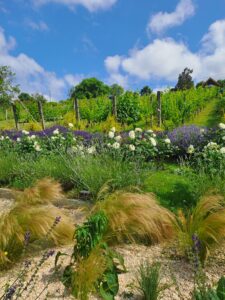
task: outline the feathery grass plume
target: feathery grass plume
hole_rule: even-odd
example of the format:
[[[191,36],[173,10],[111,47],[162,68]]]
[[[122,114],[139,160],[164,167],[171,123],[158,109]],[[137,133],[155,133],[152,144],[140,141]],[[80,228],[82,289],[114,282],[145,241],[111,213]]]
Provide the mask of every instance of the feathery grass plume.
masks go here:
[[[174,216],[169,211],[158,204],[153,194],[142,194],[120,191],[118,191],[113,194],[109,195],[106,199],[97,203],[92,211],[102,210],[107,216],[109,223],[108,229],[105,237],[108,242],[122,242],[127,240],[134,241],[146,240],[153,243],[163,241],[171,237],[173,233],[173,227],[172,229],[171,219]]]
[[[52,202],[53,202],[63,197],[61,185],[57,182],[50,178],[45,178],[38,181],[37,181],[36,185],[30,188],[25,189],[23,192],[16,192],[15,195],[16,201],[17,201],[32,205],[42,204],[46,204]]]
[[[77,266],[73,275],[72,281],[72,285],[73,295],[80,300],[89,300],[89,293],[97,292],[98,286],[98,281],[102,278],[102,274],[104,273],[107,268],[107,259],[103,252],[104,250],[100,247],[95,247],[91,252],[88,258],[78,260]]]
[[[143,297],[143,299],[148,300],[156,300],[160,297],[159,296],[163,289],[165,289],[166,287],[163,288],[161,285],[161,280],[160,273],[161,267],[160,263],[154,263],[151,265],[147,260],[140,265],[137,276],[137,281],[138,285],[137,288],[141,293]]]
[[[45,179],[38,182],[36,186],[23,192],[16,193],[16,198],[14,203],[9,212],[2,214],[0,220],[0,252],[8,252],[7,261],[14,261],[22,254],[24,246],[24,239],[25,233],[29,230],[31,236],[30,241],[31,243],[38,240],[43,240],[43,239],[52,245],[63,245],[72,242],[74,231],[74,226],[68,217],[62,213],[62,211],[50,203],[51,199],[53,201],[61,195],[61,190],[59,184],[49,179]],[[1,254],[0,265],[1,268],[1,261],[6,260]],[[59,216],[61,217],[61,221],[59,222]]]
[[[181,210],[178,214],[174,220],[174,226],[176,234],[178,238],[180,250],[181,250],[183,254],[187,255],[190,250],[192,251],[194,244],[193,236],[197,236],[199,240],[199,250],[201,262],[204,263],[205,259],[206,259],[210,249],[213,246],[220,243],[225,237],[225,215],[224,198],[219,195],[210,195],[210,194],[203,197],[196,206],[193,211],[185,215]]]

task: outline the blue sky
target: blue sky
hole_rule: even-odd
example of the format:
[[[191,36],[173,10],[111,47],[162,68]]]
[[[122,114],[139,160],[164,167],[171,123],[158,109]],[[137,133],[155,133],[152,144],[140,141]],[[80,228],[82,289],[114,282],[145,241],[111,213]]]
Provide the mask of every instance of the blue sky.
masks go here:
[[[58,100],[66,98],[70,87],[80,82],[83,78],[95,76],[109,84],[116,82],[129,89],[136,90],[147,84],[155,90],[174,85],[178,75],[186,66],[194,69],[194,77],[196,81],[212,76],[216,78],[225,78],[225,0],[108,0],[0,0],[0,65],[9,65],[17,74],[17,80],[23,90],[32,93],[38,92]]]

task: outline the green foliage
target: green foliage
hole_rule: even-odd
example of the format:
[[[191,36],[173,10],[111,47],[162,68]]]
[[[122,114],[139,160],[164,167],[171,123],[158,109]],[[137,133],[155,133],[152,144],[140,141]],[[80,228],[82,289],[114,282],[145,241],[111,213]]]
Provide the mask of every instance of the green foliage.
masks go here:
[[[152,93],[152,89],[148,86],[145,86],[141,89],[140,94],[141,96],[148,95],[150,95]]]
[[[194,87],[194,82],[193,82],[191,74],[193,73],[193,70],[189,69],[190,68],[185,68],[183,72],[179,75],[178,80],[176,87],[176,89],[180,90],[184,90],[189,89]]]
[[[81,119],[85,119],[86,120],[89,122],[98,122],[105,121],[110,113],[111,111],[111,102],[109,99],[103,98],[98,98],[96,99],[92,99],[86,100],[84,99],[79,101],[80,111]]]
[[[117,84],[114,84],[110,86],[110,95],[113,96],[117,96],[117,97],[121,96],[124,92],[123,86],[122,88],[121,86]]]
[[[70,95],[73,98],[83,99],[85,98],[87,99],[96,98],[100,96],[104,96],[108,94],[109,92],[109,87],[106,85],[101,81],[95,78],[86,78],[88,79],[84,79],[81,83],[77,85],[71,90]]]
[[[197,288],[194,292],[194,300],[225,300],[225,277],[222,276],[218,282],[217,287],[216,289],[212,288],[205,288],[207,287],[201,288],[197,287]]]
[[[125,94],[120,97],[119,97],[117,105],[117,117],[119,122],[123,123],[132,124],[140,120],[140,106],[139,99],[138,95],[132,92],[126,92]]]
[[[166,290],[166,286],[162,286],[161,282],[160,273],[161,267],[160,263],[155,263],[151,265],[148,261],[145,261],[145,262],[141,264],[138,271],[138,275],[137,279],[138,283],[138,289],[141,293],[143,297],[144,300],[155,300],[159,299],[161,293],[165,288]]]

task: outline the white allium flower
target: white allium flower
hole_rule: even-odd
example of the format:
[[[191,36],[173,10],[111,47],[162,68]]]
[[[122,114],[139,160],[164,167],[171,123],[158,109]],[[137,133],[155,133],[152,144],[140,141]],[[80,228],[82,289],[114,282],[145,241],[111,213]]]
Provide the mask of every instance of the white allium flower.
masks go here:
[[[95,153],[96,149],[94,146],[91,147],[87,149],[88,154],[92,154]]]
[[[17,142],[20,142],[21,140],[22,139],[18,137],[17,140]]]
[[[120,148],[120,144],[117,142],[116,142],[111,146],[115,149],[119,149]]]
[[[171,140],[168,138],[167,138],[164,140],[166,144],[171,144]]]
[[[54,130],[53,133],[54,135],[58,135],[59,133],[59,129],[58,128]]]
[[[220,149],[220,153],[225,154],[225,147],[223,147]]]
[[[109,131],[108,136],[108,137],[112,139],[113,137],[114,139],[114,135],[115,135],[113,131]]]
[[[209,142],[206,147],[207,148],[217,148],[218,146],[218,144],[214,142]]]
[[[118,136],[115,137],[115,140],[118,142],[120,142],[122,138],[119,134]]]
[[[147,130],[146,132],[150,134],[154,133],[153,132],[153,130]]]
[[[187,150],[187,153],[190,154],[194,153],[195,150],[193,145],[190,145]]]
[[[155,147],[157,144],[156,140],[152,137],[150,139],[151,144]]]
[[[0,139],[2,141],[6,138],[3,136],[1,136]]]
[[[35,139],[36,137],[36,135],[32,135],[31,134],[30,139]]]
[[[109,147],[113,146],[109,143],[107,145],[107,147],[111,148]]]
[[[9,136],[6,136],[5,139],[9,140],[10,139]]]
[[[116,129],[117,128],[113,127],[109,130],[115,133],[116,131]]]
[[[35,144],[34,147],[34,149],[38,152],[42,151],[41,150],[41,148],[39,144]]]
[[[141,128],[140,128],[135,128],[135,132],[140,132],[141,134],[142,130]]]
[[[68,123],[69,128],[73,128],[74,127],[73,123]]]
[[[225,129],[225,124],[224,123],[220,123],[219,126],[220,129]]]
[[[131,139],[135,139],[135,130],[134,132],[133,130],[129,132],[129,136]]]
[[[22,133],[25,135],[29,135],[29,131],[23,130],[22,129]]]
[[[203,129],[202,127],[200,130],[200,133],[204,133],[205,131],[204,127]]]
[[[130,152],[131,151],[135,151],[135,146],[133,145],[129,145]]]

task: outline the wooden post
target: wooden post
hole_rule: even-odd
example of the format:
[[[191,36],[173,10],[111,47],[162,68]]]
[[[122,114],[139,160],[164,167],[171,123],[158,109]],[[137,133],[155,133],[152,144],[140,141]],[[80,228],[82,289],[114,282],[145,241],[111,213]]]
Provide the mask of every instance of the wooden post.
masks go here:
[[[150,108],[152,109],[151,113],[150,114],[150,128],[154,127],[153,126],[153,108],[152,110],[153,107],[153,95],[151,95],[150,98]]]
[[[112,97],[112,114],[116,119],[117,117],[117,100],[115,95],[113,96]]]
[[[79,124],[80,119],[80,115],[79,108],[78,100],[75,96],[74,100],[73,105],[74,103],[74,111],[77,124],[78,122]]]
[[[5,109],[5,119],[7,122],[8,118],[8,109]]]
[[[38,109],[41,121],[42,129],[45,130],[45,125],[44,116],[42,102],[40,101],[38,101]]]
[[[16,130],[19,130],[18,118],[17,109],[15,103],[12,103],[12,108],[15,122]]]
[[[158,105],[157,109],[158,121],[158,127],[161,127],[162,123],[162,114],[161,107],[162,109],[161,100],[161,92],[159,91],[157,91],[157,101]]]

